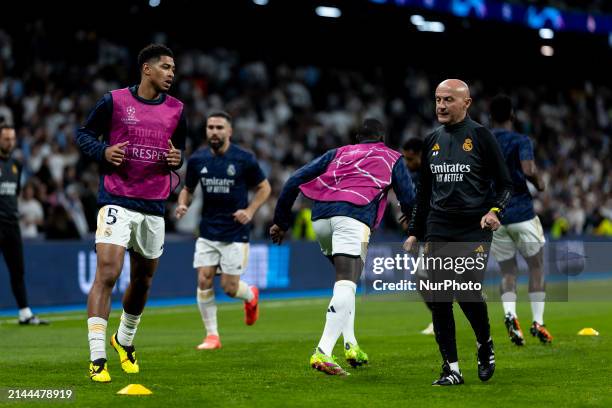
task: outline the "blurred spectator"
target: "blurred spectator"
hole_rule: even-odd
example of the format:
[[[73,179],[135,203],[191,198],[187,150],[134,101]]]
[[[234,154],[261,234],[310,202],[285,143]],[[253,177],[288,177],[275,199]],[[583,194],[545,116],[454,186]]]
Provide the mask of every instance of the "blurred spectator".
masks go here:
[[[236,118],[234,142],[254,151],[273,188],[271,201],[277,196],[287,177],[299,167],[330,149],[350,142],[353,129],[366,115],[382,119],[389,130],[388,144],[396,149],[412,137],[423,138],[437,126],[431,95],[438,79],[409,67],[398,81],[385,80],[381,74],[310,66],[273,65],[267,61],[241,62],[238,52],[218,49],[207,52],[186,49],[177,56],[177,69],[181,76],[172,92],[184,101],[190,128],[187,155],[195,151],[204,140],[203,119],[207,111],[223,107]],[[14,155],[23,160],[25,178],[36,177],[33,194],[43,208],[47,238],[69,237],[76,238],[95,231],[98,165],[79,156],[73,141],[74,133],[101,94],[111,89],[129,85],[123,65],[135,59],[129,49],[100,38],[93,40],[78,63],[47,60],[39,56],[23,70],[18,71],[11,52],[0,53],[0,84],[11,90],[0,96],[0,115],[17,124],[18,148]],[[509,93],[516,107],[516,128],[534,138],[537,162],[549,191],[535,196],[535,205],[545,229],[557,236],[567,233],[607,234],[612,215],[612,157],[609,152],[612,132],[612,88],[589,81],[570,85],[561,83],[553,91],[545,85],[523,86],[515,84],[509,89],[500,89],[499,85],[475,79],[468,81],[478,98],[470,113],[477,120],[487,124],[489,98],[501,91]],[[273,201],[264,205],[253,220],[254,238],[264,238],[272,217]],[[195,208],[189,211],[195,216],[170,225],[180,232],[192,233],[198,213]],[[401,231],[393,216],[388,216],[383,224],[388,230]],[[5,44],[12,44],[8,34],[0,32]],[[75,46],[84,46],[77,32]],[[44,27],[36,25],[35,29],[44,32]]]
[[[44,219],[44,214],[42,204],[34,197],[34,187],[32,182],[25,185],[18,203],[20,218],[20,224],[22,236],[24,238],[39,238],[39,232],[38,228],[43,225]]]
[[[311,212],[311,208],[312,202],[304,197],[300,197],[302,198],[297,205],[298,209],[292,226],[291,227],[291,235],[294,240],[302,240],[315,241],[316,237],[314,229],[312,225]]]
[[[50,209],[47,223],[45,227],[46,231],[46,238],[51,240],[74,239],[79,239],[80,235],[74,223],[63,205],[55,205]]]

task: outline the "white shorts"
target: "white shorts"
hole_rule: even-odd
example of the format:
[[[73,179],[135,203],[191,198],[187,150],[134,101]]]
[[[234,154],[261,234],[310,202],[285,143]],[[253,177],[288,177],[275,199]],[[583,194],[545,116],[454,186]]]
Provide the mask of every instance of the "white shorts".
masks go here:
[[[527,221],[500,226],[498,230],[494,231],[491,252],[498,262],[506,261],[514,258],[517,250],[526,258],[536,255],[545,244],[545,239],[542,226],[537,216],[532,219]]]
[[[148,259],[157,259],[162,255],[165,235],[165,225],[164,218],[160,216],[145,214],[115,205],[106,205],[101,208],[98,213],[95,243],[106,243],[118,245],[133,250]]]
[[[367,247],[370,236],[370,228],[365,224],[355,219],[344,216],[335,216],[330,218],[320,219],[313,222],[313,228],[322,251],[324,255],[329,256],[340,254],[355,256],[360,256],[364,262],[367,252]]]
[[[249,243],[243,242],[228,242],[212,241],[201,237],[196,240],[193,267],[195,268],[215,266],[223,273],[233,275],[239,275],[243,274],[248,263],[249,249]]]

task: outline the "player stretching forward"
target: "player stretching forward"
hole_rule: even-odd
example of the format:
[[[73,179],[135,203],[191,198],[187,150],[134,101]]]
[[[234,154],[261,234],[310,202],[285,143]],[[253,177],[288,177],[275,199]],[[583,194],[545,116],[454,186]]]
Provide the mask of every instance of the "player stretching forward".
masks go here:
[[[527,136],[513,132],[513,123],[514,116],[511,99],[503,94],[492,99],[490,110],[493,128],[492,132],[496,137],[502,150],[513,180],[514,192],[503,217],[501,227],[493,233],[492,252],[499,263],[502,272],[501,295],[505,317],[505,324],[511,341],[517,345],[524,345],[524,339],[516,313],[516,282],[518,270],[515,256],[517,249],[527,262],[529,269],[529,296],[531,303],[533,321],[530,331],[533,336],[537,336],[542,343],[550,343],[553,338],[545,327],[543,317],[544,311],[545,287],[543,265],[543,248],[545,239],[540,221],[534,211],[532,198],[525,180],[532,182],[539,191],[544,191],[544,183],[536,169],[532,142]]]
[[[88,333],[90,352],[90,378],[97,382],[111,382],[107,367],[105,341],[112,289],[121,273],[126,249],[130,252],[130,282],[123,299],[123,311],[118,330],[111,338],[111,345],[118,352],[122,368],[127,374],[140,372],[133,341],[147,298],[152,279],[163,251],[165,226],[163,218],[166,200],[171,192],[171,170],[180,167],[187,128],[182,102],[166,94],[173,82],[175,67],[172,51],[163,45],[152,44],[144,48],[138,56],[141,78],[139,85],[112,91],[104,95],[94,108],[83,127],[77,131],[77,143],[84,154],[100,163],[101,178],[98,198],[99,210],[96,235],[97,266],[95,279],[88,297]],[[102,134],[103,142],[97,139]]]
[[[207,334],[204,340],[196,349],[202,350],[222,348],[217,326],[217,308],[214,295],[213,279],[219,268],[221,272],[221,286],[227,295],[245,300],[245,323],[252,326],[258,318],[258,289],[253,286],[249,287],[240,277],[247,265],[249,245],[249,225],[255,213],[270,195],[271,188],[256,160],[252,154],[230,143],[232,132],[232,118],[228,113],[220,111],[208,115],[206,123],[206,136],[208,147],[198,151],[191,156],[188,162],[185,186],[179,196],[176,216],[179,220],[187,211],[198,183],[203,187],[203,203],[200,227],[200,237],[197,239],[193,264],[198,273],[197,301]],[[248,202],[248,191],[251,187],[255,189],[255,194],[250,204]]]
[[[366,119],[357,132],[357,144],[333,149],[296,171],[287,181],[281,193],[275,210],[274,223],[269,232],[274,242],[280,244],[289,226],[291,208],[300,191],[314,202],[312,213],[313,226],[323,254],[329,258],[336,270],[336,280],[331,301],[327,309],[326,322],[322,336],[310,360],[310,366],[329,375],[349,375],[332,357],[332,351],[340,335],[344,336],[345,356],[351,366],[355,367],[368,363],[368,356],[358,345],[354,332],[356,285],[363,269],[371,228],[377,227],[384,214],[389,188],[393,188],[400,202],[404,215],[411,207],[415,198],[412,182],[401,155],[384,144],[384,127],[377,119]]]

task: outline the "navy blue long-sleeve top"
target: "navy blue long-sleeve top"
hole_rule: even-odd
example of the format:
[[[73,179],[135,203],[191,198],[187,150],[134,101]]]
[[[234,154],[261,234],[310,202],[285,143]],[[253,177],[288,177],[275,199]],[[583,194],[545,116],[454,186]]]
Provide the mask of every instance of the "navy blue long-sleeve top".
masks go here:
[[[291,219],[291,209],[300,191],[299,186],[308,182],[323,174],[336,155],[337,149],[332,149],[299,169],[286,181],[277,203],[273,222],[285,231],[289,228]],[[362,222],[371,228],[375,226],[380,200],[374,200],[365,206],[360,206],[344,201],[333,201],[329,202],[315,201],[312,208],[312,220],[329,218],[335,216],[346,216]],[[408,215],[414,203],[415,195],[410,173],[401,156],[393,166],[391,187],[395,192],[403,212]]]

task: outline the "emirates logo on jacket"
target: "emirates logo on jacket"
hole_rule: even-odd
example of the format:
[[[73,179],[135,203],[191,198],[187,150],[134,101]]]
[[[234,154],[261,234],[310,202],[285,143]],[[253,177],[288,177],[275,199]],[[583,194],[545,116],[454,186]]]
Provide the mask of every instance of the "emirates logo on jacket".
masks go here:
[[[471,173],[471,165],[469,164],[458,163],[452,164],[444,163],[442,164],[430,164],[430,168],[432,175],[435,175],[435,181],[444,183],[449,182],[454,182],[463,181],[463,177],[464,173]]]

